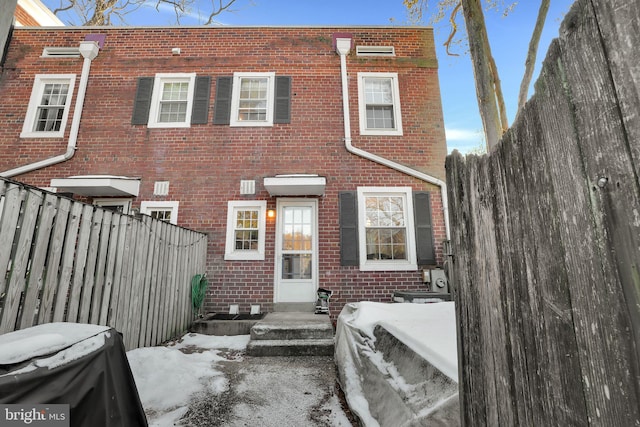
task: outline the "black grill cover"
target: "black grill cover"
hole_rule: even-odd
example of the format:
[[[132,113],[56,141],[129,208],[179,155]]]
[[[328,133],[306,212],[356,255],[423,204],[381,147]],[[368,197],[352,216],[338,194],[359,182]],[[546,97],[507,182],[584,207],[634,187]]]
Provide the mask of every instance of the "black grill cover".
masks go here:
[[[59,339],[59,344],[64,346],[53,353],[41,354],[55,347],[45,345],[27,360],[17,358],[0,360],[0,404],[70,404],[70,425],[80,427],[94,426],[101,427],[148,426],[147,421],[127,358],[121,335],[114,329],[96,326],[97,333],[89,329],[93,335],[89,337],[74,338],[70,342]],[[66,330],[74,324],[59,323],[38,326],[0,336],[0,354],[2,354],[2,346],[18,346],[11,338],[13,333],[25,335],[25,331],[36,330],[27,337],[32,342],[40,339],[45,343],[56,337],[64,336]],[[59,360],[64,354],[75,354],[71,359]],[[52,330],[57,324],[60,334],[51,334]],[[91,343],[102,342],[100,335],[104,335],[104,345],[97,345]],[[37,328],[44,329],[39,337]]]

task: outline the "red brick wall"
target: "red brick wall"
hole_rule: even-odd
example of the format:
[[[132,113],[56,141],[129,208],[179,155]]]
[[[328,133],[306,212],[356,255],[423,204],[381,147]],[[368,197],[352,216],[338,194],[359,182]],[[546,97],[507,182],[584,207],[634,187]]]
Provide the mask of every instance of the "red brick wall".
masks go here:
[[[211,286],[206,302],[208,310],[227,310],[229,304],[241,304],[241,312],[258,303],[268,310],[273,302],[273,284],[275,220],[267,220],[266,261],[224,261],[227,200],[266,199],[269,208],[275,208],[275,200],[262,188],[263,177],[286,173],[316,173],[327,178],[326,194],[319,199],[320,286],[335,290],[331,306],[340,308],[345,302],[362,300],[389,301],[393,291],[422,289],[421,272],[362,272],[356,267],[339,266],[338,192],[365,186],[406,186],[432,192],[432,208],[438,259],[442,259],[440,243],[445,237],[440,191],[437,187],[348,153],[345,149],[339,57],[332,46],[332,33],[352,33],[354,45],[395,46],[396,58],[363,58],[351,53],[348,58],[350,102],[353,145],[443,179],[446,149],[432,31],[425,28],[176,28],[166,29],[114,28],[93,30],[106,35],[104,47],[92,64],[75,157],[64,163],[14,178],[33,185],[48,186],[51,179],[81,174],[104,174],[142,177],[140,193],[133,206],[139,206],[141,200],[180,200],[178,225],[209,233],[208,270]],[[0,107],[0,172],[65,152],[73,109],[72,103],[65,139],[23,139],[19,138],[35,74],[76,73],[79,80],[83,59],[40,59],[44,46],[77,46],[91,30],[72,28],[60,30],[16,30],[0,82],[3,103]],[[238,71],[271,71],[292,77],[291,123],[264,127],[239,128],[211,124],[215,92],[215,76],[229,76]],[[182,129],[156,129],[130,125],[137,78],[160,72],[194,72],[212,77],[209,123]],[[358,136],[357,73],[361,71],[398,72],[404,133],[403,137]],[[239,192],[240,179],[256,180],[256,196],[241,196]],[[154,181],[170,181],[170,196],[153,196]],[[172,47],[181,47],[181,56],[171,55]]]

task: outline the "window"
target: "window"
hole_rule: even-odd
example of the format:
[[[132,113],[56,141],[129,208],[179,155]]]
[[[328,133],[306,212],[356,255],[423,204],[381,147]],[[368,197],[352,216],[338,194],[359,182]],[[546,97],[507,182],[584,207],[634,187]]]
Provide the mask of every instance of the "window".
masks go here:
[[[362,270],[408,270],[417,268],[415,249],[412,194],[409,187],[362,187],[357,190],[358,202],[358,210],[360,266]]]
[[[167,222],[175,225],[177,222],[179,202],[177,201],[141,201],[140,213],[148,215],[155,219]]]
[[[154,84],[148,121],[148,127],[154,127],[158,128],[167,127],[189,127],[191,122],[191,115],[196,73],[180,73],[178,74],[156,74]]]
[[[397,73],[358,73],[359,108],[360,120],[360,133],[363,135],[402,135],[402,130],[398,82]]]
[[[272,126],[273,122],[275,73],[234,73],[231,103],[231,126]]]
[[[93,204],[102,208],[123,214],[129,214],[131,203],[131,199],[105,198],[93,198]]]
[[[266,219],[266,201],[228,201],[227,230],[225,256],[225,260],[264,260],[265,235]]]
[[[20,137],[63,137],[66,126],[68,116],[75,82],[75,74],[67,74],[65,75],[36,75],[22,132]]]

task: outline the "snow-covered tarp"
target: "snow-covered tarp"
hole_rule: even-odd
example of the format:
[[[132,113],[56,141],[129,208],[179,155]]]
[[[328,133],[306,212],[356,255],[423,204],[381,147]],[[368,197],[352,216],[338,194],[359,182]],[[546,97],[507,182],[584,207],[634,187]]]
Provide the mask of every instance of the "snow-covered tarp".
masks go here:
[[[367,302],[346,304],[338,318],[336,334],[336,358],[340,383],[352,412],[367,426],[404,426],[440,424],[454,425],[459,424],[457,349],[454,302],[446,302],[427,304],[391,304]]]
[[[121,336],[117,331],[108,327],[73,323],[50,323],[0,335],[0,404],[69,404],[71,427],[93,426],[116,427],[127,425],[146,426],[147,422],[126,355]]]

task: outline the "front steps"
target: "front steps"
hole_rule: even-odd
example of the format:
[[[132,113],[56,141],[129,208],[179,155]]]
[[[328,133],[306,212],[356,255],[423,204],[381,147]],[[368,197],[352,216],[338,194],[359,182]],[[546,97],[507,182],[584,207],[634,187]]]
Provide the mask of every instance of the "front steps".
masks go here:
[[[305,312],[273,312],[266,315],[264,319],[253,326],[250,333],[251,338],[247,348],[247,354],[251,356],[333,356],[334,350],[333,327],[328,315],[316,314]]]

